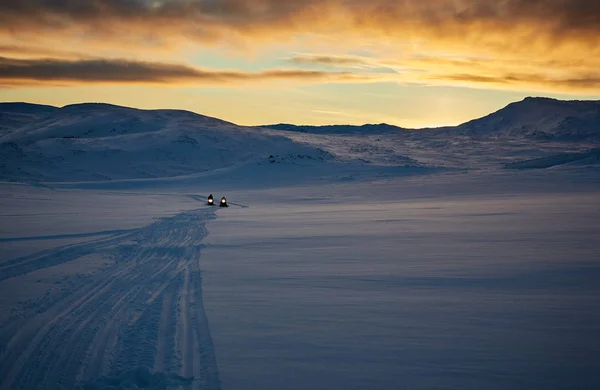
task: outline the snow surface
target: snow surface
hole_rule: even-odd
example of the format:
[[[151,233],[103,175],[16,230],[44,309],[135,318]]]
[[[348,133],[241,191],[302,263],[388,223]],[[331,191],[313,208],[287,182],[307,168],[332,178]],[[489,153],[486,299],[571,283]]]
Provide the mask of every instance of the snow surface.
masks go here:
[[[595,336],[600,326],[599,246],[597,221],[600,214],[598,187],[587,193],[529,193],[519,190],[520,180],[548,181],[527,176],[495,179],[509,190],[499,194],[481,189],[487,180],[480,178],[441,184],[440,193],[431,190],[429,181],[406,184],[403,180],[296,189],[288,192],[248,194],[247,204],[255,197],[269,202],[222,214],[211,225],[202,261],[206,277],[204,295],[223,387],[229,389],[405,389],[593,389],[599,386],[600,340]],[[478,194],[461,194],[465,185]]]
[[[20,127],[44,117],[57,109],[56,107],[41,105],[21,103],[0,103],[0,137],[10,133]]]
[[[557,115],[543,119],[547,110],[575,118],[591,118],[598,103],[529,99],[499,111],[511,128],[499,126],[495,114],[479,120],[477,127],[430,130],[398,130],[383,126],[343,129],[248,128],[187,112],[168,110],[145,111],[101,104],[74,105],[58,109],[20,104],[3,109],[20,113],[18,121],[0,119],[5,130],[0,145],[0,293],[0,388],[30,389],[428,389],[596,389],[600,387],[600,311],[600,249],[598,222],[600,211],[599,129],[590,119],[584,127],[568,127]],[[227,196],[231,206],[225,210],[204,205],[206,195]],[[549,137],[541,138],[527,132],[535,121]]]
[[[92,181],[172,177],[199,173],[260,160],[266,161],[271,155],[286,156],[292,155],[319,160],[329,158],[327,154],[308,145],[300,145],[282,136],[267,135],[260,129],[240,127],[230,123],[185,111],[169,110],[140,110],[103,104],[80,104],[61,108],[44,117],[17,128],[0,139],[0,180],[27,182]]]

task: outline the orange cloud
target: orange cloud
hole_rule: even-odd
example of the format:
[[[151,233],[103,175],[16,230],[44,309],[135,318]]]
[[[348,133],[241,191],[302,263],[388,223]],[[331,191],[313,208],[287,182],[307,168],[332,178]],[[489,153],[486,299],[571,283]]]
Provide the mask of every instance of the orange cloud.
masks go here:
[[[416,82],[428,85],[454,85],[487,88],[536,91],[543,92],[559,92],[598,93],[600,89],[600,69],[589,65],[596,64],[593,59],[587,63],[570,60],[550,60],[538,59],[525,64],[516,60],[465,58],[428,57],[376,58],[353,56],[328,56],[320,54],[304,54],[299,56],[288,58],[290,62],[306,66],[317,65],[340,69],[365,69],[369,72],[378,71],[378,80],[405,82]]]
[[[500,87],[511,87],[512,90],[515,87],[522,87],[526,86],[530,89],[543,89],[544,85],[546,90],[574,90],[582,92],[596,92],[600,90],[600,74],[578,76],[565,78],[557,77],[552,78],[536,74],[507,74],[495,76],[483,76],[471,74],[446,74],[435,76],[435,81],[445,81],[456,82],[470,84],[488,84]]]
[[[528,31],[539,37],[550,38],[556,42],[576,38],[595,45],[600,34],[600,3],[595,0],[506,0],[500,1],[478,0],[285,0],[156,0],[152,1],[126,0],[80,1],[72,0],[0,0],[0,28],[4,33],[14,35],[33,30],[53,32],[86,31],[90,36],[103,34],[126,37],[129,33],[143,31],[137,38],[160,39],[160,32],[166,30],[183,33],[194,39],[216,39],[224,32],[236,31],[243,34],[266,32],[279,35],[294,32],[344,33],[350,30],[359,30],[363,33],[374,32],[399,38],[398,33],[413,33],[416,38],[425,34],[439,37],[465,37],[469,31],[488,32],[478,38],[483,43],[488,35],[498,35],[511,39],[511,32]]]
[[[289,61],[294,63],[301,64],[326,65],[327,66],[356,67],[368,67],[372,65],[371,61],[367,58],[356,56],[343,56],[335,55],[337,56],[327,55],[304,55],[300,56],[296,56],[288,58]]]
[[[91,56],[84,53],[59,49],[29,45],[16,45],[0,44],[0,57],[6,57],[28,59],[33,59],[43,57],[70,59],[74,59],[91,58]]]
[[[309,82],[336,81],[358,81],[365,80],[369,77],[345,72],[329,72],[310,70],[286,69],[274,69],[257,72],[249,72],[225,70],[210,70],[176,64],[121,60],[92,59],[82,60],[48,59],[17,59],[0,57],[0,85],[12,86],[17,85],[34,85],[38,86],[42,83],[53,85],[67,85],[83,83],[144,84],[231,84],[251,82],[285,80]]]
[[[397,59],[378,59],[355,56],[340,56],[308,55],[288,58],[290,62],[303,65],[323,65],[335,68],[331,71],[304,69],[270,69],[254,72],[202,68],[179,64],[118,59],[101,59],[95,58],[83,59],[53,58],[41,59],[0,57],[0,86],[11,87],[38,86],[42,85],[63,86],[85,84],[147,84],[170,85],[220,85],[239,86],[254,82],[282,81],[304,83],[343,82],[409,82],[427,85],[456,85],[487,88],[533,90],[543,92],[559,92],[570,91],[582,93],[596,93],[600,88],[600,71],[589,72],[586,67],[574,67],[572,72],[558,72],[563,62],[552,64],[538,63],[546,70],[534,72],[535,66],[528,69],[509,61],[502,61],[424,57]]]
[[[399,71],[399,75],[372,77],[365,80],[384,79],[407,81],[503,87],[512,86],[564,92],[579,91],[598,92],[595,80],[600,68],[600,2],[596,0],[368,0],[114,0],[92,1],[66,0],[0,0],[0,40],[8,46],[27,48],[33,36],[44,45],[59,42],[66,47],[75,47],[90,56],[107,57],[96,51],[98,47],[126,48],[138,58],[143,48],[176,50],[186,43],[219,44],[231,47],[264,47],[265,43],[286,42],[317,37],[319,42],[327,42],[338,52],[319,58],[294,58],[295,66],[305,66],[311,63],[355,69],[391,69]],[[343,56],[345,50],[363,42],[383,45],[376,60]],[[307,80],[329,80],[332,75],[292,77]],[[6,57],[33,58],[32,54],[12,51]],[[39,57],[74,58],[40,51]],[[347,74],[348,78],[364,81],[366,76]]]

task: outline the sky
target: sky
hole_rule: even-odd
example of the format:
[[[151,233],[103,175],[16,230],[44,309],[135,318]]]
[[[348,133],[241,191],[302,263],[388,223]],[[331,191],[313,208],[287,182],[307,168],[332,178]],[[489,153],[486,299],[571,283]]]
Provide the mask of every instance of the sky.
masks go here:
[[[490,113],[527,96],[544,96],[562,99],[600,99],[600,1],[594,0],[92,0],[0,0],[0,101],[24,101],[58,106],[83,102],[103,102],[141,108],[181,108],[245,125],[281,123],[312,124],[338,124],[387,123],[414,128],[458,124]]]

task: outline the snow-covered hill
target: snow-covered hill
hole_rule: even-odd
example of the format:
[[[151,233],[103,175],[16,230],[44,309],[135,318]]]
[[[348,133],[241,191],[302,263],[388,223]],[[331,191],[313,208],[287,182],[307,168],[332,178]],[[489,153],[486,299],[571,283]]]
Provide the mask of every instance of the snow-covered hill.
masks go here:
[[[57,110],[58,108],[52,106],[15,102],[13,103],[0,103],[0,137],[1,137],[20,127],[37,120]]]
[[[53,112],[52,114],[26,124],[2,139],[3,142],[17,141],[21,142],[30,141],[36,142],[47,138],[83,138],[87,139],[100,138],[155,132],[164,129],[189,126],[224,127],[236,125],[218,119],[199,115],[188,111],[178,110],[142,110],[100,103],[85,103],[66,106]]]
[[[281,124],[267,125],[262,127],[270,128],[276,130],[290,131],[303,133],[322,134],[378,134],[395,133],[408,130],[403,128],[383,123],[379,124],[351,125],[327,125],[321,126],[301,125],[285,124]]]
[[[23,181],[83,181],[169,177],[199,173],[254,161],[267,161],[270,156],[306,156],[316,160],[327,158],[327,154],[309,145],[301,145],[285,137],[269,134],[262,129],[243,127],[217,119],[179,110],[141,110],[104,104],[78,104],[57,109],[44,116],[36,117],[0,138],[0,180]]]
[[[278,130],[317,134],[394,134],[415,135],[410,130],[416,130],[441,133],[456,136],[463,136],[521,138],[527,138],[544,140],[551,139],[566,141],[595,140],[600,142],[600,101],[568,101],[539,97],[528,97],[521,101],[512,103],[501,109],[484,117],[473,120],[457,126],[449,126],[440,128],[418,129],[407,129],[383,123],[379,124],[369,124],[361,126],[345,125],[303,126],[288,124],[266,125],[262,127]]]
[[[527,98],[522,101],[510,104],[504,108],[487,116],[463,124],[454,129],[446,130],[456,133],[481,136],[508,137],[521,137],[545,140],[576,141],[587,141],[591,140],[600,141],[600,101],[564,101],[546,98]]]
[[[527,160],[514,162],[506,165],[506,168],[511,169],[542,169],[563,166],[585,166],[600,165],[600,149],[591,149],[593,150],[582,152],[568,153]]]
[[[285,179],[291,177],[352,177],[359,171],[388,176],[390,169],[397,174],[404,174],[417,168],[499,169],[514,167],[525,169],[576,165],[562,162],[570,160],[573,153],[584,155],[600,147],[600,101],[561,101],[543,98],[526,98],[489,115],[458,126],[433,129],[409,130],[385,124],[354,126],[299,126],[283,124],[259,127],[244,127],[218,119],[180,110],[143,110],[98,103],[77,104],[60,108],[19,103],[0,103],[0,181],[57,182],[105,181],[183,177],[189,182],[201,177],[213,178],[225,175],[231,180]],[[579,164],[598,165],[594,153],[591,158],[577,159]],[[311,170],[285,168],[291,165],[316,168]],[[551,162],[539,164],[540,158]],[[325,164],[334,159],[337,165]]]
[[[545,98],[526,98],[487,116],[453,127],[410,130],[386,124],[358,126],[298,126],[282,124],[265,126],[298,141],[308,142],[321,148],[342,159],[352,159],[371,164],[433,166],[478,169],[500,168],[515,163],[541,158],[549,158],[558,163],[563,160],[560,156],[570,153],[586,153],[600,146],[600,101],[563,101]],[[523,167],[540,168],[540,164],[524,164]],[[582,159],[591,163],[595,164],[596,159]]]

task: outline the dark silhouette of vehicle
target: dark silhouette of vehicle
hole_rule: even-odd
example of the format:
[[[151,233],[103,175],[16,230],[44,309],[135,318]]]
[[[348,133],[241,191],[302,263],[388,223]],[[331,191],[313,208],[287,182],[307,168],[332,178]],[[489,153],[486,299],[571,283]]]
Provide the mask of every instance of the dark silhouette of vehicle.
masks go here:
[[[208,197],[207,204],[211,206],[214,206],[215,205],[213,196],[211,193]]]
[[[218,206],[223,207],[229,207],[227,203],[227,201],[225,197],[222,197],[220,201],[220,205]]]

